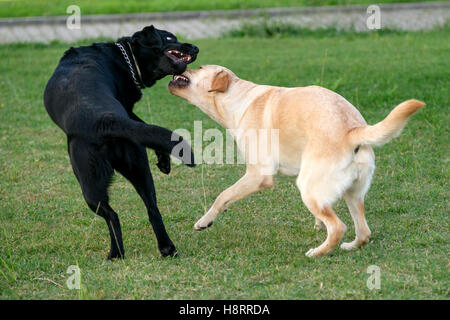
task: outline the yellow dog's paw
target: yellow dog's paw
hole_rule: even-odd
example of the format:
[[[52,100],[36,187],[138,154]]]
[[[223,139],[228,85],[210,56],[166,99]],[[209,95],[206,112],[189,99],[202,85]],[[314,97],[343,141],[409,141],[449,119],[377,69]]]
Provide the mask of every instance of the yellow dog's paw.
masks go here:
[[[213,224],[213,221],[203,221],[203,219],[201,219],[194,225],[194,229],[198,231],[204,230],[205,229],[209,227]]]

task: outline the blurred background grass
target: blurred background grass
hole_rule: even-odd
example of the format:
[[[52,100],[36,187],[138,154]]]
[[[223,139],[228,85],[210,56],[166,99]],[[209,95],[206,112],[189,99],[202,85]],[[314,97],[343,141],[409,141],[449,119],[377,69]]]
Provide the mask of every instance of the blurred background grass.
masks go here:
[[[244,0],[164,0],[129,0],[125,1],[119,0],[51,0],[2,0],[0,3],[0,17],[54,16],[62,16],[66,15],[66,8],[70,5],[78,5],[81,9],[81,14],[106,14],[129,13],[158,12],[192,10],[217,10],[240,9],[282,7],[313,6],[342,5],[360,4],[365,5],[373,4],[398,3],[416,2],[411,0],[379,0],[375,2],[371,0]],[[432,0],[421,0],[423,2]]]

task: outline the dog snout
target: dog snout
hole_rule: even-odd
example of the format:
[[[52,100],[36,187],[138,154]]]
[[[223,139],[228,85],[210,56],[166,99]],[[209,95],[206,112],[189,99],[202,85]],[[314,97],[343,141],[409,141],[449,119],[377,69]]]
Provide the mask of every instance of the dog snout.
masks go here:
[[[199,52],[199,48],[196,46],[192,44],[190,44],[191,47],[194,54],[198,54]]]
[[[188,43],[184,43],[181,48],[190,54],[193,55],[197,55],[199,52],[199,48],[196,46],[192,44]]]

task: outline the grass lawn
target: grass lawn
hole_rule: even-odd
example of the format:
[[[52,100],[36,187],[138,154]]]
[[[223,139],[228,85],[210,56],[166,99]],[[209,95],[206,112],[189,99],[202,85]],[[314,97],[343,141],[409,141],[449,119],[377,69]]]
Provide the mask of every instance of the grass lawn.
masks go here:
[[[88,0],[2,0],[0,3],[0,17],[46,16],[62,15],[66,15],[66,8],[70,5],[74,4],[80,6],[82,14],[105,14],[124,13],[178,11],[187,10],[210,10],[262,8],[277,7],[304,6],[345,5],[354,4],[373,4],[372,0],[188,0],[129,0],[125,1],[121,0],[98,0],[96,1]],[[415,0],[377,0],[376,4],[408,2],[415,2]],[[424,1],[433,1],[431,0],[421,0]]]
[[[346,252],[339,249],[320,259],[308,259],[303,253],[325,240],[326,233],[313,230],[314,219],[303,205],[293,178],[278,175],[276,187],[251,196],[233,205],[215,221],[214,226],[202,232],[194,232],[193,225],[221,191],[242,176],[245,166],[200,165],[193,169],[182,166],[174,167],[169,177],[157,171],[153,150],[149,152],[159,203],[168,231],[180,254],[178,259],[161,259],[143,204],[130,184],[118,175],[110,191],[112,207],[119,213],[123,229],[126,260],[112,262],[105,260],[110,241],[105,223],[87,208],[69,162],[65,136],[48,117],[42,102],[43,89],[68,44],[23,44],[0,46],[0,299],[113,299],[117,298],[174,299],[186,298],[199,299],[347,299],[448,299],[449,292],[449,111],[450,63],[449,29],[424,33],[395,33],[383,35],[346,35],[274,39],[252,38],[233,38],[195,41],[201,51],[195,66],[202,64],[220,64],[228,67],[241,77],[258,83],[285,86],[301,86],[320,84],[338,92],[359,108],[369,124],[381,121],[396,104],[410,98],[422,99],[428,105],[412,118],[401,136],[389,144],[377,149],[377,168],[371,189],[366,199],[367,220],[372,231],[371,241],[361,250]],[[193,121],[202,120],[204,129],[220,127],[196,108],[168,93],[168,77],[144,92],[145,96],[136,107],[137,114],[148,122],[174,129],[186,128],[193,132]],[[70,265],[79,265],[82,277],[81,291],[66,289],[67,269]],[[381,290],[369,290],[365,284],[369,276],[366,271],[371,264],[381,267]],[[348,228],[345,241],[354,239],[353,223],[343,201],[334,208]]]

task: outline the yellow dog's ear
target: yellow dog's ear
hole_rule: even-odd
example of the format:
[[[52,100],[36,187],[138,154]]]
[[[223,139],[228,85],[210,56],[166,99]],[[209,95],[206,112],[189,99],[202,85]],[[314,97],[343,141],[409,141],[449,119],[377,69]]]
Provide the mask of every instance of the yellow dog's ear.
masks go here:
[[[220,92],[224,92],[227,90],[229,83],[229,77],[228,73],[224,70],[223,69],[215,73],[211,86],[211,88],[207,91],[209,92],[213,92],[215,91]]]

